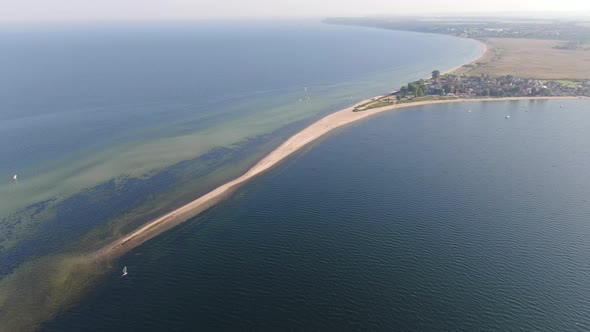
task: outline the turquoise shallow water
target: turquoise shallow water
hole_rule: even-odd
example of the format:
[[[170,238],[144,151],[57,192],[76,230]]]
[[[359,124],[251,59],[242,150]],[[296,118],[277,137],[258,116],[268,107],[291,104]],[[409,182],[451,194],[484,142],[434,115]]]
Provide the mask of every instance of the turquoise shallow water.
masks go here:
[[[136,330],[146,331],[225,330],[512,330],[581,331],[590,329],[590,225],[590,179],[589,100],[468,103],[426,106],[406,111],[384,114],[337,131],[241,188],[234,196],[200,216],[125,254],[106,281],[91,291],[87,298],[44,326],[43,331],[73,331]],[[121,279],[119,271],[126,264],[130,274]]]

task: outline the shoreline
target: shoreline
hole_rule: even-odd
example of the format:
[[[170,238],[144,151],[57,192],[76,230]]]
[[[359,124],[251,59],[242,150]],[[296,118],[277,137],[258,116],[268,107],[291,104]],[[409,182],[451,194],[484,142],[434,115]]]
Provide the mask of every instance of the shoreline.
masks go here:
[[[370,101],[377,97],[372,97],[330,114],[315,122],[289,138],[278,147],[263,158],[243,175],[220,186],[206,194],[176,209],[141,226],[135,230],[91,253],[91,257],[95,259],[113,258],[119,256],[150,239],[199,214],[228,196],[236,187],[262,172],[270,168],[299,149],[334,129],[377,113],[394,108],[400,108],[419,105],[414,103],[386,106],[381,109],[377,108],[366,112],[353,112],[354,108]],[[306,132],[321,122],[331,121],[338,115],[345,112],[356,113],[358,117],[353,120],[350,119],[337,125],[327,129],[329,125],[324,128],[324,132],[307,141],[302,145],[298,143],[297,148],[289,150],[287,154],[283,154],[278,160],[273,160],[281,150],[288,146],[289,142],[297,141]],[[484,57],[490,51],[486,44],[480,40],[472,39],[480,43],[480,54],[466,63],[446,70],[442,74],[451,73],[466,65],[474,63]]]
[[[584,97],[553,97],[518,97],[434,100],[393,105],[376,108],[360,112],[353,112],[355,107],[372,100],[367,99],[348,107],[330,114],[308,126],[289,138],[278,147],[263,158],[245,173],[237,178],[223,184],[206,194],[194,200],[187,204],[151,221],[132,232],[114,241],[91,254],[95,260],[102,259],[114,258],[123,254],[150,239],[197,215],[218,203],[235,191],[238,187],[275,166],[285,159],[317,139],[338,128],[381,113],[401,109],[436,104],[501,101],[572,99],[580,99]]]
[[[451,74],[464,67],[475,63],[481,59],[485,58],[485,57],[491,50],[485,42],[481,40],[477,39],[470,39],[480,43],[480,47],[481,51],[480,55],[470,61],[466,63],[452,68],[443,72],[441,72],[441,75]],[[467,38],[465,39],[469,39],[471,38]]]

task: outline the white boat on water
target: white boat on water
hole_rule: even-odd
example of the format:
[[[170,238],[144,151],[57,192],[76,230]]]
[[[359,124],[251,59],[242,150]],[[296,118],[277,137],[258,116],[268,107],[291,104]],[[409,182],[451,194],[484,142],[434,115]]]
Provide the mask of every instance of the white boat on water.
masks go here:
[[[128,274],[127,269],[127,268],[125,265],[122,271],[122,276],[126,276]]]

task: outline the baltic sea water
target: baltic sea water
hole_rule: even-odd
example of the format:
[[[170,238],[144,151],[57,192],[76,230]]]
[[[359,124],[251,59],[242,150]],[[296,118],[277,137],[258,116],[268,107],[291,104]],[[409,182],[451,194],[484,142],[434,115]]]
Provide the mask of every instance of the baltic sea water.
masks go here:
[[[127,253],[117,264],[129,267],[129,275],[121,279],[118,268],[80,303],[44,326],[43,331],[81,331],[130,330],[152,331],[223,330],[465,330],[581,331],[590,329],[590,224],[590,153],[588,100],[484,102],[424,106],[380,115],[335,132],[242,187],[231,198],[190,221]]]
[[[0,276],[8,275],[19,265],[34,257],[86,249],[76,241],[90,234],[86,246],[113,235],[111,225],[126,223],[120,231],[127,232],[161,212],[188,201],[238,174],[287,137],[319,117],[367,97],[388,92],[409,80],[427,76],[432,69],[450,69],[480,54],[480,45],[473,41],[444,36],[327,25],[312,21],[244,22],[127,23],[4,25],[0,31],[1,60],[0,65],[0,197]],[[11,180],[18,173],[18,184]]]

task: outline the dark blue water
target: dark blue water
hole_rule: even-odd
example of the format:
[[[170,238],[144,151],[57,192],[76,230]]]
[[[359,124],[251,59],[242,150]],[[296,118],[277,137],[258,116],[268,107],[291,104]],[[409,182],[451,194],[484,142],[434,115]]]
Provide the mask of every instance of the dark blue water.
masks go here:
[[[125,255],[114,267],[111,275],[81,302],[44,326],[43,331],[97,331],[114,330],[147,331],[226,330],[509,330],[580,331],[590,329],[590,178],[589,101],[556,101],[468,103],[421,107],[416,110],[385,114],[336,132],[241,188],[234,196],[202,215],[162,235]],[[129,267],[128,277],[119,276],[123,264]]]

